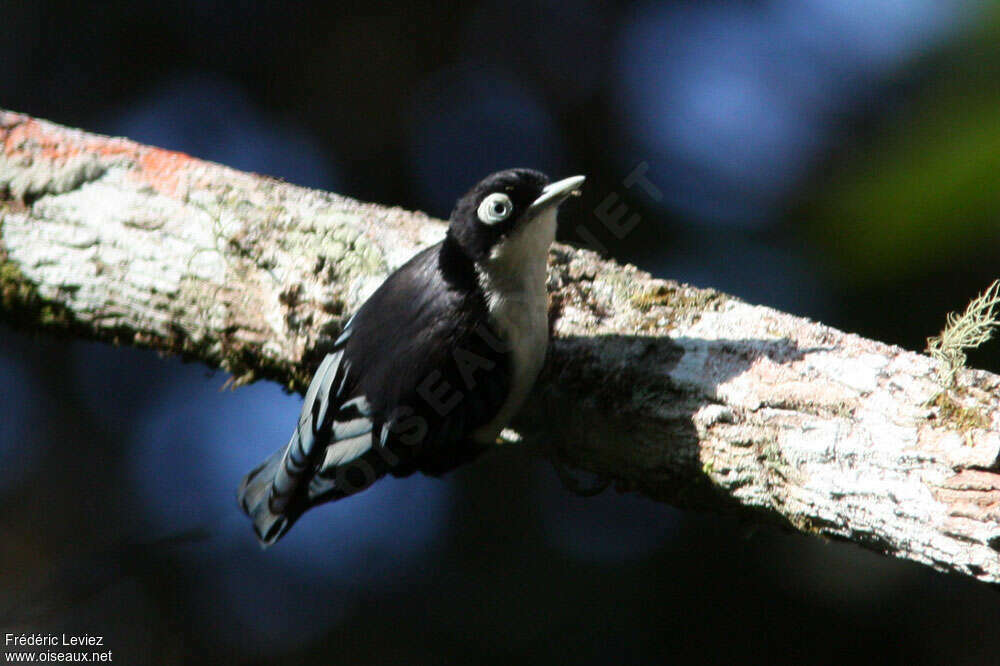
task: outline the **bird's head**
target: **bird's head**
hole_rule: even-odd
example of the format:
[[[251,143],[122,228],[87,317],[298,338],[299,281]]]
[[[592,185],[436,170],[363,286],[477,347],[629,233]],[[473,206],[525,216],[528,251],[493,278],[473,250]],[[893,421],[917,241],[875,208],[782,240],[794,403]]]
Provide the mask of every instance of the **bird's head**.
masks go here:
[[[554,237],[557,206],[582,186],[584,176],[575,176],[551,183],[546,174],[528,169],[510,169],[491,174],[478,183],[459,199],[450,217],[449,233],[476,262],[483,263],[502,255],[514,255],[548,248]]]

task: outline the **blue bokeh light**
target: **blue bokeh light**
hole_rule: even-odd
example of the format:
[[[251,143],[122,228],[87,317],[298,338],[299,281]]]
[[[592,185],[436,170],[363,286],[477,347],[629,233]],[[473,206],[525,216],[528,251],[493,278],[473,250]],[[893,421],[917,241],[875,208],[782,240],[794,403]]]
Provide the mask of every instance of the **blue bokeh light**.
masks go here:
[[[340,184],[338,173],[328,154],[321,150],[317,141],[298,127],[268,116],[256,108],[249,96],[238,86],[224,79],[202,73],[194,73],[157,82],[146,96],[129,103],[120,116],[112,119],[105,130],[143,143],[185,152],[199,158],[214,161],[236,169],[270,174],[304,186],[336,190]]]
[[[5,350],[0,356],[0,491],[9,489],[25,478],[41,455],[46,438],[39,408],[45,401],[30,371]]]
[[[190,376],[190,369],[186,368],[174,358],[165,357],[152,350],[90,342],[74,341],[69,347],[69,372],[75,379],[72,385],[75,399],[88,408],[91,416],[120,432],[126,432],[134,427],[135,415],[157,399],[163,388]],[[212,371],[202,366],[191,366],[201,369],[203,376],[208,377]]]
[[[612,6],[590,0],[492,0],[474,5],[470,15],[463,25],[459,40],[468,60],[512,69],[527,76],[542,80],[559,93],[549,98],[556,103],[568,103],[597,93],[604,82],[607,60],[603,54],[614,19]]]
[[[555,122],[540,100],[507,73],[493,68],[465,66],[438,72],[422,84],[413,101],[413,116],[409,146],[412,176],[421,202],[434,214],[447,217],[455,200],[483,176],[496,170],[514,167],[529,167],[556,174],[564,172],[564,148]]]
[[[724,237],[696,244],[691,252],[680,253],[669,260],[656,262],[655,271],[659,274],[668,275],[680,281],[720,290],[751,302],[790,311],[816,316],[829,311],[830,299],[815,271],[815,265],[797,253],[784,248],[744,238],[739,234],[732,234]]]
[[[650,178],[664,185],[665,204],[700,223],[758,227],[776,220],[778,207],[835,135],[839,118],[855,100],[894,70],[933,45],[956,26],[958,2],[883,0],[872,1],[786,0],[759,4],[708,3],[677,5],[650,3],[637,8],[619,31],[615,86],[624,133],[619,160],[634,161],[637,154],[654,166]]]
[[[284,394],[275,384],[258,383],[232,392],[219,390],[225,376],[219,372],[206,380],[204,368],[183,365],[183,374],[135,417],[137,425],[128,456],[128,469],[138,497],[145,506],[156,533],[174,533],[197,528],[207,529],[212,539],[190,552],[189,564],[205,578],[202,601],[207,613],[236,613],[238,621],[225,626],[239,642],[240,626],[259,625],[261,649],[300,640],[331,625],[360,594],[377,594],[408,574],[424,560],[445,532],[453,491],[450,482],[418,476],[385,480],[365,492],[308,512],[280,543],[264,552],[257,546],[248,520],[238,509],[234,493],[242,476],[284,443],[299,413],[301,398]],[[312,585],[325,611],[303,608],[302,599],[288,590]]]

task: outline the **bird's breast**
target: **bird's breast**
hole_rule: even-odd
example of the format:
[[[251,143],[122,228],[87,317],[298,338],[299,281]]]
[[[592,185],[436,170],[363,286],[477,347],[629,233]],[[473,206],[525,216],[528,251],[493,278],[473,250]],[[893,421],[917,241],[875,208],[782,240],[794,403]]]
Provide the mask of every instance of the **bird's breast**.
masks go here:
[[[511,362],[511,383],[507,399],[494,419],[473,433],[476,440],[485,443],[492,443],[523,403],[531,389],[543,365],[548,343],[548,303],[546,287],[546,254],[539,253],[535,256],[521,256],[522,261],[512,270],[482,271],[480,278],[491,322],[507,343]]]

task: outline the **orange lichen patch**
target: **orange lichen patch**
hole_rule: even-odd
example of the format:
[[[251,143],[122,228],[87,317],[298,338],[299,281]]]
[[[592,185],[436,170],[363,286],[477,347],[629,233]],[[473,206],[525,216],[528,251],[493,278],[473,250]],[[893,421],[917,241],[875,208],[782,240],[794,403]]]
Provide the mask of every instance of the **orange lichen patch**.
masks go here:
[[[182,172],[198,161],[183,153],[145,146],[123,138],[98,136],[71,129],[63,128],[19,114],[7,112],[0,114],[0,142],[5,156],[12,158],[25,157],[33,161],[44,160],[60,164],[80,156],[115,162],[123,159],[131,162],[137,167],[131,172],[133,177],[162,193],[172,195],[176,194],[180,186]]]
[[[935,497],[949,505],[949,516],[972,519],[978,521],[990,521],[1000,523],[1000,474],[986,471],[966,469],[945,481],[935,492]]]
[[[141,145],[123,138],[111,137],[97,137],[89,139],[83,142],[81,152],[85,152],[89,154],[96,154],[103,157],[114,158],[125,157],[133,159],[142,147]]]
[[[19,114],[5,113],[0,119],[0,139],[3,143],[4,154],[9,157],[25,156],[34,159],[42,159],[58,163],[63,162],[80,155],[115,157],[134,157],[140,148],[138,144],[124,139],[89,135],[82,132],[63,128]]]
[[[182,177],[189,168],[200,161],[184,153],[155,148],[144,147],[138,159],[139,169],[130,175],[140,179],[161,193],[169,195],[176,195],[182,183]]]

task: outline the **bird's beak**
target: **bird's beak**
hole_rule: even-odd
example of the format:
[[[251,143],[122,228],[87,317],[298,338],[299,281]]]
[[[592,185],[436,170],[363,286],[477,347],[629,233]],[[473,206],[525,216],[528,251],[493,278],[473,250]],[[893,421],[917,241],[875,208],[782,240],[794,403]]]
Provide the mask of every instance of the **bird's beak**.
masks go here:
[[[578,190],[585,180],[585,176],[579,175],[563,179],[549,184],[543,189],[541,195],[529,206],[528,213],[536,213],[550,206],[557,206],[569,196]]]

